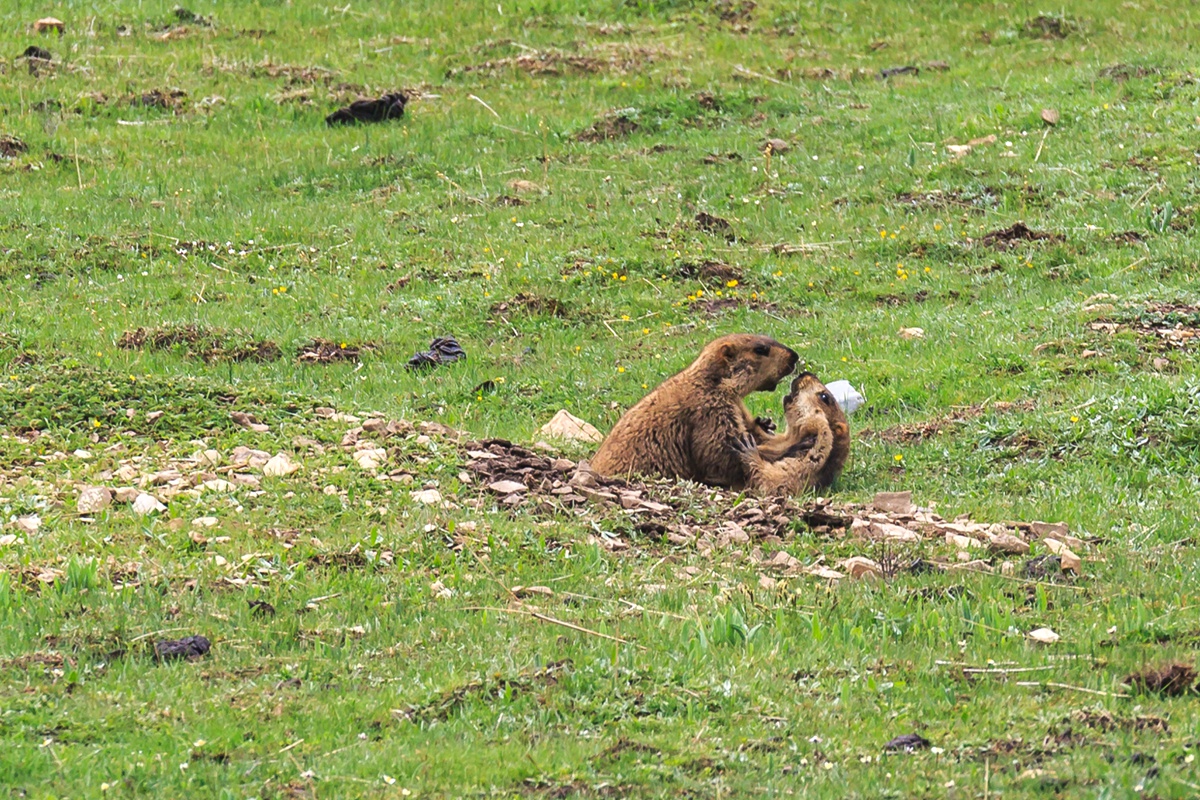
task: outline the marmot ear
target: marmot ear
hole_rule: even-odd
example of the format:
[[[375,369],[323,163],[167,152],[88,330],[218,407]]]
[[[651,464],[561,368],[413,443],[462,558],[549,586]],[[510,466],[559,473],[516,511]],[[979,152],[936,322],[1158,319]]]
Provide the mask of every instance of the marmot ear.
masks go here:
[[[722,358],[727,361],[732,361],[736,355],[737,349],[735,345],[728,343],[721,346],[720,353]]]

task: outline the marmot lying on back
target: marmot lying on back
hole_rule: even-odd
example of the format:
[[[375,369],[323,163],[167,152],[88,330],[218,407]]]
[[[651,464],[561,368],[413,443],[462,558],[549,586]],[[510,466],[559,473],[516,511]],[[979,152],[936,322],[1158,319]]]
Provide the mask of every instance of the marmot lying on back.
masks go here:
[[[589,464],[597,473],[607,476],[623,476],[636,473],[686,479],[712,485],[740,489],[746,485],[747,474],[738,448],[746,436],[755,444],[771,442],[770,427],[752,417],[742,398],[756,391],[773,391],[780,380],[793,371],[798,361],[797,353],[769,337],[745,334],[722,336],[707,345],[690,366],[665,381],[622,416]]]
[[[795,378],[790,391],[783,401],[787,430],[762,444],[751,435],[743,436],[735,446],[746,474],[746,489],[761,494],[801,494],[811,489],[828,487],[842,471],[848,456],[850,443],[849,426],[844,412],[825,386],[811,373],[805,372]]]

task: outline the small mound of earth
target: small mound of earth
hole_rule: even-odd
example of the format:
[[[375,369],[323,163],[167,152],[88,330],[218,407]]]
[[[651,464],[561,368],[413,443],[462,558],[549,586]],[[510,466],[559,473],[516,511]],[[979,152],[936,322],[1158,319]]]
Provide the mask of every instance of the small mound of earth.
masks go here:
[[[208,362],[225,361],[246,361],[267,362],[279,359],[283,355],[278,345],[272,341],[248,339],[239,333],[208,329],[192,324],[151,328],[141,328],[123,333],[117,343],[118,348],[129,350],[145,349],[162,351],[180,347],[188,357],[201,359]]]
[[[1078,28],[1077,23],[1062,17],[1046,15],[1040,15],[1027,20],[1022,24],[1021,33],[1024,37],[1047,39],[1064,39]]]
[[[1020,241],[1046,241],[1054,243],[1065,241],[1064,237],[1058,234],[1036,231],[1029,228],[1022,222],[1018,222],[1008,228],[994,231],[987,234],[980,239],[980,243],[1002,251],[1015,247]]]
[[[698,263],[694,262],[685,262],[681,263],[676,273],[682,279],[696,279],[718,281],[723,283],[732,280],[741,280],[743,276],[741,269],[719,261],[707,260]]]
[[[731,224],[726,219],[704,212],[700,212],[695,215],[694,220],[697,228],[708,233],[724,236],[728,240],[732,240],[736,238]]]
[[[7,158],[11,158],[24,153],[29,149],[25,142],[14,136],[4,134],[0,134],[0,157]]]
[[[737,297],[724,297],[726,298],[703,299],[695,301],[689,304],[688,308],[710,316],[717,316],[727,312],[739,309],[768,312],[776,310],[777,304],[754,299],[748,299]]]
[[[174,89],[166,91],[155,89],[129,98],[129,105],[136,107],[157,108],[168,110],[179,110],[186,101],[187,94],[184,90]]]
[[[1156,340],[1161,347],[1167,348],[1188,349],[1200,343],[1200,306],[1177,303],[1151,303],[1132,314],[1122,314],[1115,319],[1107,318],[1089,323],[1090,330],[1111,334],[1124,330],[1131,330],[1144,338]]]
[[[363,352],[379,350],[379,345],[375,343],[357,343],[335,342],[328,340],[317,338],[301,346],[296,359],[302,363],[316,363],[325,364],[339,362],[353,361],[357,362]]]
[[[1173,662],[1159,667],[1151,668],[1131,674],[1125,678],[1124,683],[1144,692],[1157,693],[1169,696],[1180,696],[1191,692],[1197,678],[1197,673],[1193,665]]]
[[[576,141],[594,143],[624,138],[631,135],[640,129],[639,125],[629,114],[616,114],[597,121],[590,127],[579,132],[575,137]]]
[[[567,317],[568,313],[565,304],[555,298],[529,294],[522,291],[509,300],[498,302],[492,305],[490,310],[492,314],[500,316],[515,313],[524,313],[534,315],[544,314],[556,317]]]
[[[942,540],[955,554],[949,559],[921,558],[928,569],[966,569],[985,572],[995,571],[992,559],[1029,553],[1031,541],[1043,536],[1064,554],[1066,541],[1077,547],[1084,545],[1067,534],[1065,524],[1007,522],[1002,524],[977,523],[964,515],[950,521],[912,503],[910,492],[879,494],[869,506],[834,502],[824,498],[745,497],[741,492],[668,479],[627,480],[600,476],[586,465],[497,438],[468,442],[462,446],[464,478],[480,487],[478,503],[497,502],[504,507],[552,517],[560,514],[609,521],[608,530],[627,528],[646,539],[634,542],[639,546],[654,542],[696,547],[700,552],[745,545],[750,559],[762,569],[787,576],[808,574],[833,580],[849,577],[889,577],[903,570],[904,558],[889,552],[878,562],[858,556],[845,562],[841,572],[817,562],[807,565],[781,548],[802,524],[817,534],[837,539],[850,537],[886,550],[910,545],[924,549],[930,540]],[[612,552],[628,549],[632,543],[611,532],[594,541]],[[1008,575],[1016,571],[1016,565],[1007,560],[998,567]]]
[[[1121,63],[1101,69],[1097,75],[1101,78],[1107,78],[1122,83],[1130,79],[1137,79],[1159,74],[1162,69],[1154,66],[1133,65]]]

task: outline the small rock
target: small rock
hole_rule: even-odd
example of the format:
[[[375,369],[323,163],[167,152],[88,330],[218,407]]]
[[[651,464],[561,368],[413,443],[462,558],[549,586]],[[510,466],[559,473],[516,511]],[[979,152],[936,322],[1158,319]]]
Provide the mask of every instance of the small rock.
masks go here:
[[[602,443],[604,436],[594,426],[562,409],[555,414],[550,421],[539,429],[538,434],[550,438],[556,438],[594,443]]]
[[[301,469],[300,465],[293,462],[287,454],[280,452],[267,461],[263,468],[263,475],[270,477],[283,477],[291,474]]]
[[[82,449],[78,449],[73,452],[74,456],[82,460],[87,460],[92,459],[93,455],[90,451]]]
[[[1058,642],[1061,637],[1051,629],[1044,627],[1030,631],[1026,636],[1031,640],[1043,644],[1052,644]]]
[[[1060,119],[1060,114],[1056,109],[1050,108],[1044,108],[1041,112],[1041,118],[1048,126],[1056,126]]]
[[[855,556],[839,562],[838,566],[843,570],[853,579],[880,579],[884,577],[881,565],[872,559],[860,556]]]
[[[27,534],[36,534],[41,525],[41,520],[40,516],[36,514],[22,516],[17,518],[14,524],[17,529]]]
[[[115,490],[114,495],[115,500],[122,503],[131,503],[135,501],[141,493],[139,490],[133,487],[120,487]]]
[[[64,22],[56,18],[48,16],[34,21],[34,29],[36,33],[56,32],[61,36],[65,31],[65,26]]]
[[[769,151],[774,154],[785,153],[791,149],[791,145],[785,140],[777,138],[771,138],[766,141],[764,149]]]
[[[150,494],[140,493],[133,502],[132,509],[136,514],[143,516],[161,512],[166,510],[166,506],[162,504],[159,500]]]
[[[216,526],[219,522],[218,518],[210,516],[203,516],[194,519],[191,521],[191,525],[198,528],[211,528]]]
[[[442,497],[439,491],[435,489],[428,489],[414,492],[411,495],[414,501],[426,505],[439,505],[442,501]]]
[[[1050,551],[1059,557],[1062,570],[1072,572],[1079,576],[1082,572],[1082,562],[1080,557],[1076,554],[1064,543],[1056,539],[1047,537],[1043,539],[1043,542]]]
[[[96,513],[110,506],[113,499],[113,493],[107,487],[89,486],[81,490],[77,503],[77,509],[79,514],[91,514]]]
[[[523,493],[527,491],[525,484],[509,480],[502,480],[488,484],[488,489],[497,494],[509,495]]]
[[[453,591],[449,589],[440,581],[435,581],[430,586],[430,593],[436,598],[441,599],[445,599],[453,596]]]
[[[915,507],[912,501],[912,492],[908,491],[901,492],[877,492],[871,504],[874,509],[881,512],[908,515],[915,513]]]
[[[919,339],[925,338],[925,333],[923,329],[919,327],[907,327],[899,329],[898,334],[899,337],[906,340]]]

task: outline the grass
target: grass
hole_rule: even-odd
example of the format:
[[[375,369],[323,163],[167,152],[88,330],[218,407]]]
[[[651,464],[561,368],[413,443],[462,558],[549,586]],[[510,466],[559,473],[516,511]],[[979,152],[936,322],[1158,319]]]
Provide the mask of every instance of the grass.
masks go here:
[[[1196,657],[1200,384],[1196,372],[1196,287],[1196,9],[1154,0],[1000,4],[616,2],[316,4],[191,4],[205,20],[180,22],[169,3],[113,0],[42,7],[21,1],[0,10],[0,131],[25,143],[0,163],[0,499],[0,679],[0,782],[14,796],[378,797],[495,796],[951,796],[1188,797],[1196,795],[1194,697],[1138,693],[1121,681],[1132,671]],[[358,468],[339,444],[353,424],[314,409],[442,424],[524,442],[561,407],[602,428],[717,335],[746,329],[788,342],[823,379],[849,378],[870,400],[851,420],[859,436],[835,496],[850,502],[905,488],[949,518],[1062,520],[1095,543],[1080,581],[1034,581],[980,573],[938,572],[832,586],[804,575],[768,589],[739,548],[702,553],[632,532],[620,516],[502,509],[459,477],[464,455],[445,437],[386,439],[388,481]],[[167,512],[138,518],[122,502],[85,520],[75,510],[80,485],[127,486],[164,469],[204,472],[191,454],[216,449],[227,466],[237,446],[292,454],[300,473],[202,491],[163,491]],[[323,116],[356,96],[398,89],[414,95],[401,122],[330,130]],[[806,563],[874,552],[795,523],[781,547]],[[425,373],[405,370],[409,356],[449,332],[469,359]],[[157,664],[152,642],[192,634],[212,639],[212,653],[196,662]],[[296,356],[315,339],[345,344],[358,358],[309,364]],[[524,602],[591,634],[523,615],[504,587],[549,586]],[[983,237],[1019,222],[1054,237],[992,245]],[[885,754],[883,743],[916,730],[937,749]],[[35,36],[29,26],[49,10],[67,23],[64,37]],[[13,58],[35,41],[54,54],[49,68]],[[1043,648],[1021,634],[1045,625],[1063,638]],[[630,548],[610,553],[592,534],[619,532]],[[756,395],[752,410],[779,417],[778,396]],[[411,493],[435,487],[450,504],[423,506]],[[240,427],[229,411],[252,412],[268,431]],[[979,675],[962,668],[992,664],[1032,671]],[[726,219],[728,230],[697,226],[699,212]],[[922,71],[879,80],[879,70],[908,64]],[[961,156],[946,147],[995,135]],[[174,334],[138,344],[137,328]],[[929,541],[917,553],[946,556],[950,549]],[[768,138],[790,147],[765,156]]]

